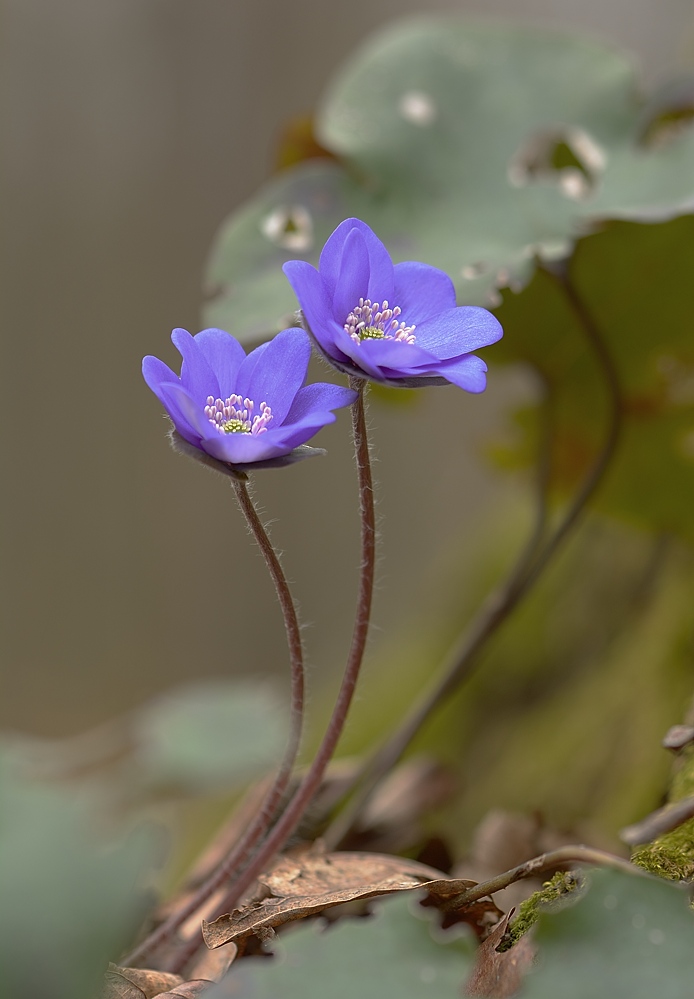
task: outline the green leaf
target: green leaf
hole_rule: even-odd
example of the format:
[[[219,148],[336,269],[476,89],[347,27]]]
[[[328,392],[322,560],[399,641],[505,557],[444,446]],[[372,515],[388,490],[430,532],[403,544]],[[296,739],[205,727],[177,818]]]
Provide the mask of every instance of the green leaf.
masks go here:
[[[591,872],[589,892],[575,904],[554,915],[541,915],[536,941],[539,948],[538,970],[527,977],[522,996],[527,999],[626,999],[678,999],[691,994],[692,956],[694,945],[694,922],[685,891],[666,883],[611,871]]]
[[[97,823],[95,803],[69,789],[45,787],[24,781],[18,776],[16,762],[6,758],[0,763],[0,999],[34,999],[45,996],[54,999],[93,999],[100,992],[100,980],[110,961],[116,959],[134,934],[144,915],[144,897],[138,883],[153,858],[151,837],[132,833],[127,840],[114,846],[108,839],[103,813]]]
[[[686,216],[664,224],[651,225],[617,222],[578,242],[570,267],[570,278],[605,342],[615,364],[621,388],[623,431],[616,459],[595,501],[598,508],[650,529],[694,537],[690,498],[694,493],[694,341],[691,334],[694,303],[690,251],[694,238],[694,216]],[[607,413],[605,382],[588,342],[559,282],[546,273],[540,272],[520,295],[507,294],[497,314],[505,329],[505,339],[494,348],[496,359],[529,362],[540,371],[552,392],[554,429],[553,482],[562,492],[574,488],[593,460],[604,436]],[[515,450],[521,464],[529,460],[534,450],[532,423],[526,421]]]
[[[211,680],[176,689],[163,695],[140,711],[135,724],[137,767],[145,784],[162,789],[176,788],[182,791],[210,791],[232,787],[262,772],[277,762],[287,739],[286,716],[272,692],[266,686],[242,681]]]
[[[367,199],[339,166],[331,161],[316,161],[284,172],[224,223],[215,241],[206,276],[208,300],[204,313],[204,324],[227,329],[244,342],[263,340],[279,330],[296,324],[296,299],[281,269],[285,261],[302,257],[317,265],[320,248],[338,223],[345,217],[367,211]],[[291,227],[293,215],[297,218],[296,226],[307,225],[303,243],[297,239],[289,246],[281,231],[274,235],[266,235],[274,218],[281,228]]]
[[[272,960],[247,959],[233,967],[223,983],[209,992],[209,999],[226,999],[233,996],[251,995],[255,999],[323,999],[352,999],[356,994],[362,999],[421,999],[430,996],[434,999],[458,999],[462,984],[472,965],[473,945],[457,937],[446,943],[438,942],[432,937],[429,920],[412,915],[410,900],[396,899],[380,906],[373,917],[362,919],[343,918],[336,925],[325,928],[315,923],[282,936],[281,944],[272,944],[276,955]]]
[[[574,239],[590,221],[604,217],[669,218],[690,206],[694,197],[694,130],[684,130],[668,142],[646,147],[641,143],[644,121],[632,60],[610,47],[572,34],[505,24],[481,23],[461,17],[428,17],[401,22],[370,39],[336,75],[319,112],[316,137],[339,161],[315,160],[283,173],[225,223],[213,249],[207,278],[212,298],[205,313],[206,323],[230,329],[237,336],[251,341],[291,323],[295,302],[280,268],[284,261],[299,257],[315,262],[325,238],[342,219],[354,214],[373,226],[396,260],[418,259],[442,268],[453,277],[461,303],[486,304],[495,299],[497,286],[522,286],[533,273],[536,257],[550,259],[568,255]]]

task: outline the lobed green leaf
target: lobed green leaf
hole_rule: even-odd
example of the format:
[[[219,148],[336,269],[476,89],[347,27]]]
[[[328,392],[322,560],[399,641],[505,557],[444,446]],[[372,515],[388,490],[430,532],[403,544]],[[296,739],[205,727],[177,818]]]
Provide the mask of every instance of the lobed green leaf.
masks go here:
[[[694,205],[694,131],[684,128],[664,142],[644,143],[646,103],[640,98],[632,60],[609,46],[574,34],[449,16],[413,18],[396,24],[368,40],[336,75],[318,112],[317,139],[337,160],[311,160],[279,175],[225,223],[213,248],[207,277],[210,300],[205,312],[205,323],[227,328],[246,341],[260,339],[293,322],[295,302],[280,267],[284,261],[299,257],[316,264],[321,245],[340,220],[352,215],[365,219],[385,242],[395,260],[421,259],[450,273],[462,303],[483,304],[496,301],[496,287],[524,285],[531,278],[536,260],[568,256],[575,238],[600,218],[668,219]]]

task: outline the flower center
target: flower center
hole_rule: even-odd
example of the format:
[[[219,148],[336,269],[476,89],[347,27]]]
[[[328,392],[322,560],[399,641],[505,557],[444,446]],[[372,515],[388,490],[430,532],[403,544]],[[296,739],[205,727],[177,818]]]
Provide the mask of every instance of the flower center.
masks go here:
[[[254,415],[255,405],[253,401],[236,394],[232,394],[224,400],[208,395],[204,410],[205,414],[212,426],[222,434],[239,433],[258,435],[265,432],[272,417],[271,409],[266,402],[261,402],[258,414]]]
[[[372,303],[370,299],[360,298],[359,303],[349,314],[344,325],[344,329],[351,337],[358,344],[367,339],[392,339],[411,344],[416,340],[414,335],[415,325],[406,326],[404,322],[397,320],[402,311],[399,306],[389,307],[388,301],[384,300],[382,304],[376,302]]]

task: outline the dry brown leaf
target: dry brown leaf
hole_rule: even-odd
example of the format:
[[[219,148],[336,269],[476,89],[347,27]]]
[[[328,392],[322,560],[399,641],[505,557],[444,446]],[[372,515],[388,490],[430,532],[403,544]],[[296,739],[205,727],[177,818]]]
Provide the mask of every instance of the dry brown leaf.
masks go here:
[[[145,993],[131,982],[118,973],[109,971],[105,974],[103,988],[100,999],[145,999]]]
[[[507,927],[511,914],[510,912],[489,934],[484,942],[478,948],[475,966],[466,984],[464,994],[468,996],[485,997],[492,999],[511,999],[518,991],[534,957],[535,949],[528,936],[524,935],[512,948],[504,952],[497,951]]]
[[[464,907],[454,911],[441,910],[440,925],[444,930],[458,924],[466,924],[470,926],[480,941],[485,940],[491,931],[504,916],[503,912],[489,896],[468,904]],[[434,907],[441,908],[441,902],[447,898],[446,893],[440,892],[439,894],[431,893],[420,903],[425,907]]]
[[[204,993],[214,983],[209,980],[198,980],[184,982],[171,991],[160,994],[153,999],[196,999]]]
[[[206,979],[218,981],[224,976],[237,955],[238,949],[235,943],[231,942],[226,945],[213,950],[205,950],[195,962],[189,972],[194,979]]]
[[[295,897],[358,888],[362,885],[412,883],[437,880],[443,877],[440,872],[416,861],[390,855],[364,852],[339,852],[327,854],[313,851],[296,857],[284,858],[267,874],[259,878],[275,897]]]
[[[193,890],[199,887],[208,878],[239,840],[248,825],[257,813],[275,777],[271,775],[249,788],[225,824],[200,856],[186,879],[181,893],[163,902],[156,913],[157,921],[161,921],[180,908],[189,898]],[[328,814],[340,800],[351,784],[351,779],[357,768],[358,761],[344,758],[337,761],[332,760],[314,801],[311,815]],[[313,821],[305,817],[296,833],[299,839],[314,840],[316,836]],[[295,790],[303,773],[301,769],[293,779],[286,793],[289,798]]]
[[[271,895],[252,905],[222,916],[210,924],[203,921],[203,936],[208,947],[213,949],[253,933],[265,933],[287,922],[320,913],[326,909],[349,901],[422,888],[437,895],[450,896],[460,893],[476,883],[466,880],[444,878],[436,870],[418,862],[388,855],[364,853],[339,852],[325,855],[308,854],[296,859],[284,859],[269,873],[260,880]]]
[[[106,974],[104,988],[101,999],[154,999],[164,991],[174,988],[185,981],[181,976],[154,970],[120,967],[111,963]]]

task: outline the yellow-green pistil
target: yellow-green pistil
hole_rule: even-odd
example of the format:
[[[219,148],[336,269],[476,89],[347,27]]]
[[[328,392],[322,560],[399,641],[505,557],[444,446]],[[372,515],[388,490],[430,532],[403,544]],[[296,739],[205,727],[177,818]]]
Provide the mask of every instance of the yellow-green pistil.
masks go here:
[[[382,305],[369,299],[360,298],[359,303],[349,314],[344,325],[344,329],[357,344],[368,339],[391,339],[406,343],[413,344],[416,339],[414,335],[415,325],[407,326],[397,318],[401,313],[400,307],[396,306],[390,308],[388,301],[384,300]]]

